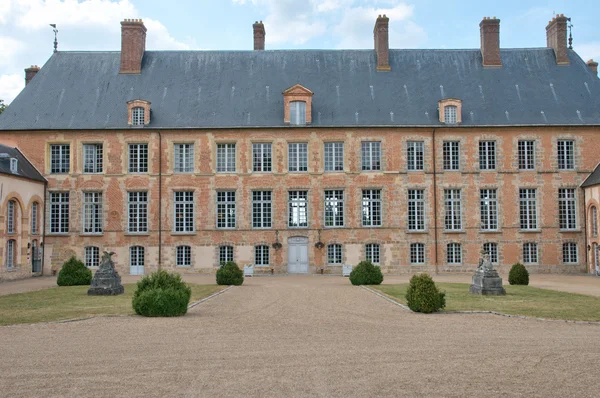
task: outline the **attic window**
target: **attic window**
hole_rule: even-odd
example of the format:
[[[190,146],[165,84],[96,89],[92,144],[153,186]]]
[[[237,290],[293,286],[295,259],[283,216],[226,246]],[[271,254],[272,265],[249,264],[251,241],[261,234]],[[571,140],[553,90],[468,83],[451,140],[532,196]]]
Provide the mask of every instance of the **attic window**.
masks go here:
[[[18,160],[15,158],[11,158],[10,161],[10,167],[11,173],[16,174],[17,174],[18,168]]]
[[[448,124],[456,124],[457,112],[457,107],[455,106],[450,106],[450,105],[444,107],[444,115],[445,123]]]
[[[462,122],[461,112],[462,114],[462,102],[460,99],[448,98],[440,101],[438,105],[440,122],[449,125],[458,124]]]
[[[135,126],[139,126],[144,125],[144,108],[140,107],[136,107],[132,109],[132,125]]]
[[[296,84],[283,92],[284,100],[284,123],[288,123],[291,125],[303,125],[310,124],[312,121],[311,114],[312,116],[312,98],[315,93],[299,84]]]
[[[138,99],[127,102],[128,108],[128,125],[138,127],[142,127],[150,123],[150,107],[151,103],[147,101]]]
[[[290,104],[290,125],[306,125],[306,102],[302,101],[291,101]]]

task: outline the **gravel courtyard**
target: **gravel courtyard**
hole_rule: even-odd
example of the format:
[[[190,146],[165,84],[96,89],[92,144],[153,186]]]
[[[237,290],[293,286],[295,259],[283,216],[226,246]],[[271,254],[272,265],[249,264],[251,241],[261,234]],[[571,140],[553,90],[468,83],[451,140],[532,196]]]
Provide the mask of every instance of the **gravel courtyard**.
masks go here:
[[[242,287],[236,287],[194,308],[184,317],[169,319],[150,319],[138,317],[102,318],[70,323],[0,327],[0,396],[135,396],[491,396],[597,396],[600,364],[600,326],[515,319],[489,315],[425,315],[411,314],[363,289],[351,286],[345,277],[302,277],[248,278]]]

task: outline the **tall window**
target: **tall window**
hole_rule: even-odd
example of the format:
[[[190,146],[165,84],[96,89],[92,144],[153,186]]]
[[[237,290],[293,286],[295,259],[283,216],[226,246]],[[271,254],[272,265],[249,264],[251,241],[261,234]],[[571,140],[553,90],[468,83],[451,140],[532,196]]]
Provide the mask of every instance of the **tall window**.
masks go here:
[[[138,267],[144,267],[145,263],[145,256],[144,247],[140,246],[134,246],[130,247],[130,266],[131,268]]]
[[[498,230],[497,202],[497,189],[481,189],[480,192],[480,203],[481,225],[481,230]]]
[[[344,142],[327,142],[324,144],[325,164],[325,168],[324,168],[326,172],[335,172],[344,170]]]
[[[31,212],[31,234],[38,234],[39,232],[39,203],[37,202],[33,202]]]
[[[69,233],[69,192],[50,192],[50,233]]]
[[[194,144],[174,144],[174,172],[179,173],[193,173],[194,169]]]
[[[307,191],[289,191],[288,196],[288,227],[308,227],[308,210]]]
[[[129,144],[129,173],[148,173],[148,144]]]
[[[236,228],[236,191],[217,191],[217,228]]]
[[[519,169],[524,170],[533,170],[535,167],[535,141],[518,141],[518,153]]]
[[[174,228],[174,232],[194,232],[194,193],[191,191],[176,191],[174,194]]]
[[[258,266],[266,266],[270,265],[270,257],[269,246],[265,245],[260,245],[255,247],[255,265]]]
[[[414,243],[410,244],[410,263],[413,264],[424,264],[425,260],[424,245],[423,243]]]
[[[103,229],[102,204],[102,192],[83,192],[83,233],[102,233]]]
[[[533,230],[537,229],[537,210],[536,189],[519,189],[520,205],[520,228],[524,230]]]
[[[7,212],[7,233],[10,234],[14,234],[16,231],[15,221],[16,219],[16,203],[13,199],[8,201]]]
[[[447,124],[456,124],[457,122],[457,106],[448,105],[444,107],[444,122]]]
[[[272,228],[272,191],[252,191],[253,203],[253,228]]]
[[[445,229],[450,231],[455,230],[462,230],[461,202],[461,193],[459,189],[447,189],[444,191],[445,203]]]
[[[191,265],[191,247],[186,245],[181,245],[183,246],[177,246],[176,251],[176,266],[181,267],[190,267]]]
[[[6,269],[10,269],[14,268],[15,264],[15,256],[16,248],[15,250],[16,242],[14,239],[11,239],[7,241],[6,259]]]
[[[253,172],[272,172],[272,143],[253,143]]]
[[[325,227],[344,227],[344,190],[325,190]]]
[[[443,144],[443,166],[444,170],[459,170],[460,166],[460,143],[457,141],[444,141]]]
[[[148,232],[148,196],[147,192],[128,192],[128,233],[144,233]]]
[[[133,108],[132,109],[132,125],[135,126],[142,126],[144,125],[145,117],[145,111],[143,107],[135,107]]]
[[[381,142],[371,141],[373,142],[362,142],[361,145],[362,171],[376,171],[381,170]]]
[[[523,246],[523,262],[526,264],[533,264],[538,262],[538,248],[537,243],[533,243],[529,242],[530,243],[524,243]]]
[[[308,159],[308,143],[288,143],[288,172],[303,172],[307,171]]]
[[[407,167],[409,171],[416,171],[424,169],[424,143],[421,141],[408,141],[407,144],[407,157],[408,167]]]
[[[576,217],[576,202],[575,189],[559,189],[559,219],[560,229],[565,230],[572,230],[577,228]]]
[[[290,101],[290,124],[295,125],[306,125],[306,102],[302,101]]]
[[[368,244],[365,246],[366,260],[371,262],[371,263],[376,265],[380,264],[380,245],[378,244]]]
[[[16,174],[18,174],[18,160],[15,158],[10,158],[10,169],[11,173]]]
[[[327,260],[328,264],[335,265],[341,265],[342,263],[342,246],[339,244],[331,244],[327,246]]]
[[[83,144],[83,173],[102,173],[103,169],[103,144]]]
[[[409,231],[421,231],[425,230],[425,211],[424,194],[424,190],[408,190],[408,227]]]
[[[98,267],[99,265],[99,248],[94,246],[87,246],[86,248],[85,246],[84,257],[84,262],[87,268],[88,267]]]
[[[568,242],[563,244],[563,262],[565,263],[574,264],[578,263],[578,261],[577,244],[573,242]]]
[[[592,207],[591,212],[592,221],[591,219],[592,227],[592,235],[593,237],[597,237],[598,235],[598,216],[597,209],[596,207]]]
[[[236,173],[236,144],[232,143],[227,144],[217,144],[217,172],[222,173]]]
[[[458,243],[449,243],[447,246],[447,260],[448,264],[458,264],[462,263],[462,249],[460,244]]]
[[[229,262],[233,262],[234,261],[233,248],[232,246],[220,246],[219,249],[219,264],[222,265]]]
[[[488,253],[490,258],[490,262],[493,264],[497,264],[498,262],[498,248],[497,243],[493,243],[489,242],[484,244],[482,249]]]
[[[558,158],[558,168],[561,170],[574,170],[574,140],[558,140],[557,144]]]
[[[382,207],[381,190],[362,190],[362,226],[382,226]]]
[[[54,145],[50,145],[50,159],[51,173],[69,173],[70,169],[70,144],[56,144]]]
[[[480,170],[496,170],[496,141],[479,141],[479,156]]]

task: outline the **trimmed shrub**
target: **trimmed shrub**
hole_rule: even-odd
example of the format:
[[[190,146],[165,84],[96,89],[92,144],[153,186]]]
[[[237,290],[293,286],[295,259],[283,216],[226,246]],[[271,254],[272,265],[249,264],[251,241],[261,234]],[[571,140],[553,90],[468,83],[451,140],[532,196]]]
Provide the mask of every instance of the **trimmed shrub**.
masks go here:
[[[516,263],[510,268],[508,280],[510,285],[529,285],[529,273],[524,265],[520,263]]]
[[[92,272],[84,265],[85,264],[74,256],[64,263],[58,275],[57,282],[57,286],[67,286],[90,285],[92,278]]]
[[[383,279],[383,275],[381,271],[380,267],[374,265],[369,261],[362,261],[353,269],[349,276],[350,282],[354,285],[378,285],[382,283]]]
[[[163,270],[159,270],[145,277],[137,283],[137,288],[133,295],[132,304],[134,311],[139,315],[151,317],[168,317],[184,315],[187,311],[191,295],[191,289],[181,279],[180,275],[167,272]]]
[[[438,311],[444,308],[446,304],[445,299],[445,293],[438,290],[438,289],[431,277],[428,274],[424,273],[423,274],[415,275],[411,278],[409,286],[406,293],[407,306],[414,312],[431,313]]]
[[[235,262],[227,262],[219,268],[216,274],[216,281],[218,285],[234,285],[238,286],[243,284],[244,280],[243,272],[238,266]]]

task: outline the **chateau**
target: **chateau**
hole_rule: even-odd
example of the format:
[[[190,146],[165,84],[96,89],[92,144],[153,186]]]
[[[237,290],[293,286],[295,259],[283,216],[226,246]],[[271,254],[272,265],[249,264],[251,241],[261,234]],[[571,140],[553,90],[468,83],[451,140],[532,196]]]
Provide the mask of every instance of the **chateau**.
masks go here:
[[[47,181],[45,196],[37,201],[44,207],[43,274],[53,273],[73,254],[95,268],[103,250],[115,251],[114,261],[122,274],[144,274],[159,267],[183,273],[213,273],[223,260],[255,265],[256,273],[341,273],[341,266],[369,259],[387,273],[466,271],[474,270],[484,248],[501,270],[520,261],[532,272],[593,273],[598,249],[590,250],[591,231],[597,223],[596,205],[587,200],[581,185],[598,166],[600,149],[600,84],[595,61],[584,62],[567,44],[567,18],[559,14],[546,26],[547,48],[500,49],[500,20],[485,18],[480,22],[481,47],[473,50],[408,50],[388,48],[388,19],[384,14],[375,21],[373,50],[265,50],[265,25],[254,23],[254,51],[145,51],[146,28],[141,20],[123,20],[121,52],[56,52],[43,67],[26,69],[26,87],[0,117],[0,143],[20,150]],[[13,191],[6,190],[0,201],[0,265],[31,270],[31,204]],[[9,218],[19,225],[17,232],[6,230]],[[8,235],[21,234],[17,242]]]

